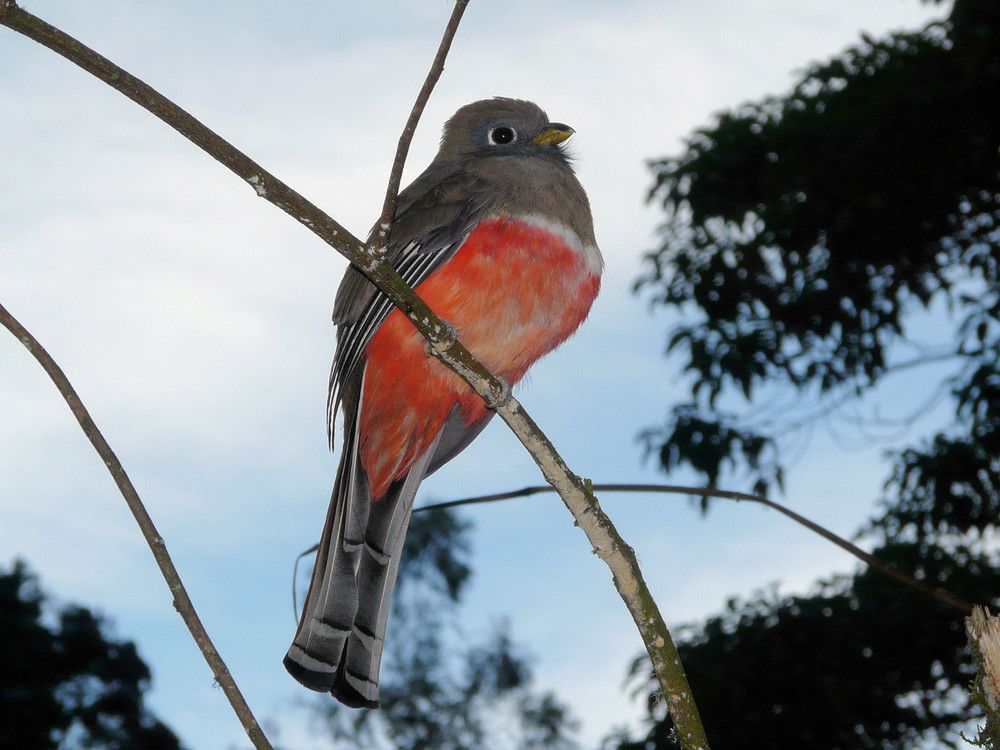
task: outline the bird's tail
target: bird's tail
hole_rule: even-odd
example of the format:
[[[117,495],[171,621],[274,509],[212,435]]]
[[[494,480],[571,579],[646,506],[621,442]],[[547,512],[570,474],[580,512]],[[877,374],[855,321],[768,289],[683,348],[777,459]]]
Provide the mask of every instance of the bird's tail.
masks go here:
[[[359,461],[357,429],[345,430],[345,443],[305,605],[294,640],[283,661],[287,670],[301,685],[314,690],[331,693],[346,706],[375,708],[379,705],[379,671],[390,602],[413,502],[435,446],[416,461],[406,477],[393,483],[385,497],[371,502],[368,479]]]

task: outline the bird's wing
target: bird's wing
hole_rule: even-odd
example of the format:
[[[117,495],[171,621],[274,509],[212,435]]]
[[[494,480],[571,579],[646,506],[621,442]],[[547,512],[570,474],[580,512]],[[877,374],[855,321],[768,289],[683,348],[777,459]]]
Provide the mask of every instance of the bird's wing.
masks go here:
[[[401,194],[387,249],[389,261],[411,288],[415,288],[454,255],[475,227],[496,205],[496,199],[482,180],[448,163],[432,166]],[[338,290],[332,319],[337,326],[337,347],[330,376],[327,412],[329,437],[332,446],[336,413],[343,389],[362,360],[364,351],[375,332],[393,310],[393,304],[353,265],[348,268]]]

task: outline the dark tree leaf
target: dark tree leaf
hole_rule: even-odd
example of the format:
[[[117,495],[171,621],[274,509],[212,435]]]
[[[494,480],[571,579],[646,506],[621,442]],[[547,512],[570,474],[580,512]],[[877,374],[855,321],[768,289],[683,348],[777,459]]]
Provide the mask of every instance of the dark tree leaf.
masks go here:
[[[35,579],[23,562],[16,562],[10,572],[0,569],[0,640],[5,645],[0,651],[0,750],[33,750],[86,748],[90,750],[180,750],[179,739],[144,706],[144,693],[149,688],[150,672],[131,642],[116,641],[106,636],[104,621],[85,608],[71,605],[60,610],[57,627],[51,628],[42,621],[44,599]]]
[[[669,351],[691,379],[692,402],[675,407],[665,426],[642,433],[646,448],[665,468],[692,467],[710,483],[743,470],[761,487],[780,480],[782,436],[872,392],[892,373],[906,371],[913,383],[925,383],[928,398],[951,399],[952,420],[888,454],[891,465],[878,512],[862,533],[879,557],[927,582],[983,604],[997,605],[1000,580],[1000,106],[1000,4],[990,0],[955,0],[947,22],[877,40],[869,37],[831,61],[811,66],[788,95],[744,105],[691,136],[682,155],[654,162],[651,198],[664,206],[665,220],[637,288],[684,315],[669,336]],[[868,571],[819,586],[809,597],[758,596],[683,632],[679,649],[713,747],[802,749],[958,747],[958,731],[978,713],[965,692],[970,676],[960,614]],[[676,747],[655,683],[646,681],[649,722],[639,738],[618,731],[605,745],[623,750]],[[925,310],[932,307],[951,328],[938,348],[925,347]],[[759,402],[764,392],[789,394],[814,405],[809,417],[786,396],[770,414]],[[925,377],[921,364],[950,367]]]
[[[657,303],[682,309],[684,321],[669,334],[671,356],[682,358],[697,404],[707,415],[728,393],[750,401],[763,386],[781,383],[805,395],[826,394],[831,403],[870,389],[897,365],[893,347],[905,337],[920,341],[920,329],[911,329],[912,311],[941,298],[953,312],[956,363],[996,343],[1000,250],[1000,106],[1000,4],[986,0],[960,0],[948,23],[861,43],[830,62],[809,68],[791,93],[720,114],[713,125],[693,134],[683,155],[654,162],[655,183],[651,195],[666,211],[659,248],[647,255],[646,271],[636,285]],[[720,466],[690,464],[710,480]],[[772,432],[782,433],[780,413]]]

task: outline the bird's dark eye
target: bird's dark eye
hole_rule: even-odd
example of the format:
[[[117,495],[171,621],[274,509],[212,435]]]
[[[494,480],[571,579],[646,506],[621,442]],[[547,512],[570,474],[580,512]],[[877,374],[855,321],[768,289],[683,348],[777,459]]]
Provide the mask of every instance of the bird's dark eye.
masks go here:
[[[498,126],[491,129],[488,133],[488,142],[492,145],[506,145],[514,142],[517,138],[517,134],[515,130],[508,126]]]

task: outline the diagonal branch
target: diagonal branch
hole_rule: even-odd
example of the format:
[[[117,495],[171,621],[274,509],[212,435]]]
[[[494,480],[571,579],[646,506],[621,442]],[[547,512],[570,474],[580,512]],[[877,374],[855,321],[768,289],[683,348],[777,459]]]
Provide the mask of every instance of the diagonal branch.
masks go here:
[[[271,746],[255,718],[222,658],[216,649],[198,616],[160,535],[118,458],[99,430],[76,392],[62,370],[30,332],[25,329],[0,303],[0,321],[29,351],[53,382],[69,406],[86,436],[107,467],[141,530],[160,569],[174,597],[174,606],[184,621],[247,733],[257,750],[271,750]]]
[[[368,247],[322,211],[154,89],[79,42],[17,6],[14,0],[0,0],[0,22],[62,55],[150,111],[243,179],[260,195],[286,212],[344,255],[368,277],[406,316],[429,342],[431,354],[458,374],[506,422],[537,463],[547,481],[556,489],[590,542],[594,552],[609,566],[616,587],[635,621],[666,698],[683,750],[708,749],[708,742],[672,638],[643,577],[634,553],[602,510],[588,482],[572,472],[540,429],[513,397],[507,384],[493,375],[456,339],[454,327],[445,323],[407,286],[374,246]]]

